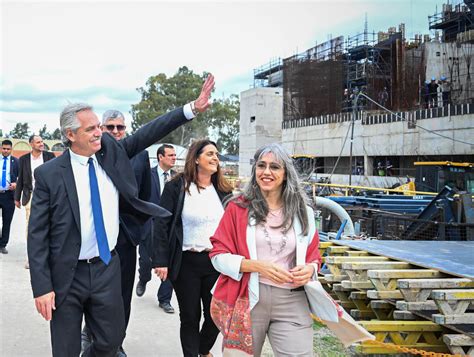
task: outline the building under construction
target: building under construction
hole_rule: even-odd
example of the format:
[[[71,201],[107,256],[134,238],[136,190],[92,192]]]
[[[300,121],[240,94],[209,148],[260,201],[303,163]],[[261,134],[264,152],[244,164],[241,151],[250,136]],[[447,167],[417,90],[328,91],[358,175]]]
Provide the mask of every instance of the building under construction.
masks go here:
[[[474,161],[474,86],[471,78],[474,61],[474,33],[473,0],[456,0],[445,5],[426,20],[432,35],[415,34],[413,38],[407,39],[404,23],[377,33],[367,31],[367,20],[363,33],[346,37],[338,36],[286,59],[274,59],[269,63],[254,70],[254,88],[241,94],[240,135],[240,173],[245,176],[249,172],[253,153],[261,145],[267,142],[279,141],[292,153],[317,157],[318,176],[328,175],[333,182],[347,183],[346,175],[357,175],[356,183],[388,187],[406,180],[406,176],[414,176],[414,161]],[[382,166],[390,169],[378,170]]]
[[[367,32],[367,22],[363,33],[347,37],[340,36],[318,45],[303,52],[282,60],[276,59],[254,71],[254,86],[283,87],[283,121],[317,117],[322,115],[352,111],[356,105],[358,110],[374,110],[379,109],[375,104],[364,101],[354,102],[355,95],[361,91],[391,110],[399,111],[421,108],[426,105],[426,80],[445,78],[452,88],[451,98],[454,104],[462,102],[471,101],[474,97],[471,80],[471,65],[474,46],[474,35],[473,0],[467,0],[463,3],[444,5],[442,11],[429,17],[429,28],[436,31],[433,39],[428,35],[415,35],[415,39],[405,39],[405,24],[390,28],[385,32],[371,33]]]

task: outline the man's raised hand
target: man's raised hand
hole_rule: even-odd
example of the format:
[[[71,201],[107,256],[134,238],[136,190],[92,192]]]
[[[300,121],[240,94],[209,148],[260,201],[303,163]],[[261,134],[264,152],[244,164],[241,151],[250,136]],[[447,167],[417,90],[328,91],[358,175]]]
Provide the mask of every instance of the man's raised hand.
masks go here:
[[[209,100],[215,83],[214,80],[214,76],[211,74],[209,74],[204,83],[200,94],[198,98],[195,100],[194,105],[196,111],[200,113],[201,113],[207,110],[207,109],[210,105]]]

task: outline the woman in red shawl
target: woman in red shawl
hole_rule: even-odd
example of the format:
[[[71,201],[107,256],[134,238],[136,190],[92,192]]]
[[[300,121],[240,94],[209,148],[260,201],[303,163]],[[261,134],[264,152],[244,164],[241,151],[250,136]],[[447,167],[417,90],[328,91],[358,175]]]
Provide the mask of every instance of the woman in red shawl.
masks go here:
[[[313,356],[313,333],[309,307],[303,286],[312,279],[316,279],[320,260],[318,248],[319,240],[315,227],[313,211],[307,204],[306,195],[302,189],[291,158],[279,144],[270,144],[259,149],[254,156],[251,179],[243,193],[232,199],[227,208],[211,241],[213,248],[210,254],[213,265],[221,274],[216,284],[211,305],[211,315],[224,337],[224,356],[259,356],[267,335],[276,356]]]

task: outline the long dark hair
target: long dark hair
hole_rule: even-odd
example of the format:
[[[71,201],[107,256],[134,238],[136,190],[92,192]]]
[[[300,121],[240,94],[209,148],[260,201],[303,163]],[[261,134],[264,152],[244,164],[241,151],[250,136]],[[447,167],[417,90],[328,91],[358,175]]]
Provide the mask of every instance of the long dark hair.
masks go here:
[[[184,179],[185,183],[184,187],[186,192],[190,193],[189,188],[192,182],[197,186],[198,191],[204,188],[199,186],[198,177],[198,168],[196,161],[202,153],[204,148],[208,145],[212,145],[218,148],[216,143],[208,139],[201,139],[203,140],[198,140],[192,143],[188,150],[187,155],[185,161],[184,171],[182,175]],[[232,187],[228,181],[224,177],[221,170],[218,164],[217,170],[211,177],[211,181],[215,188],[219,191],[228,193],[232,192]]]

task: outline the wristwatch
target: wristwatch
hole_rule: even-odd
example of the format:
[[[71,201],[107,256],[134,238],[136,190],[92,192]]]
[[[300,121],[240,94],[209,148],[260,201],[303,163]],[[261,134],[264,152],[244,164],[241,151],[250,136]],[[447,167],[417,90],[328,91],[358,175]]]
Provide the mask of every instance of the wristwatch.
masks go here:
[[[196,110],[195,106],[195,102],[193,100],[191,103],[190,101],[190,105],[193,115],[196,116],[200,113]]]

